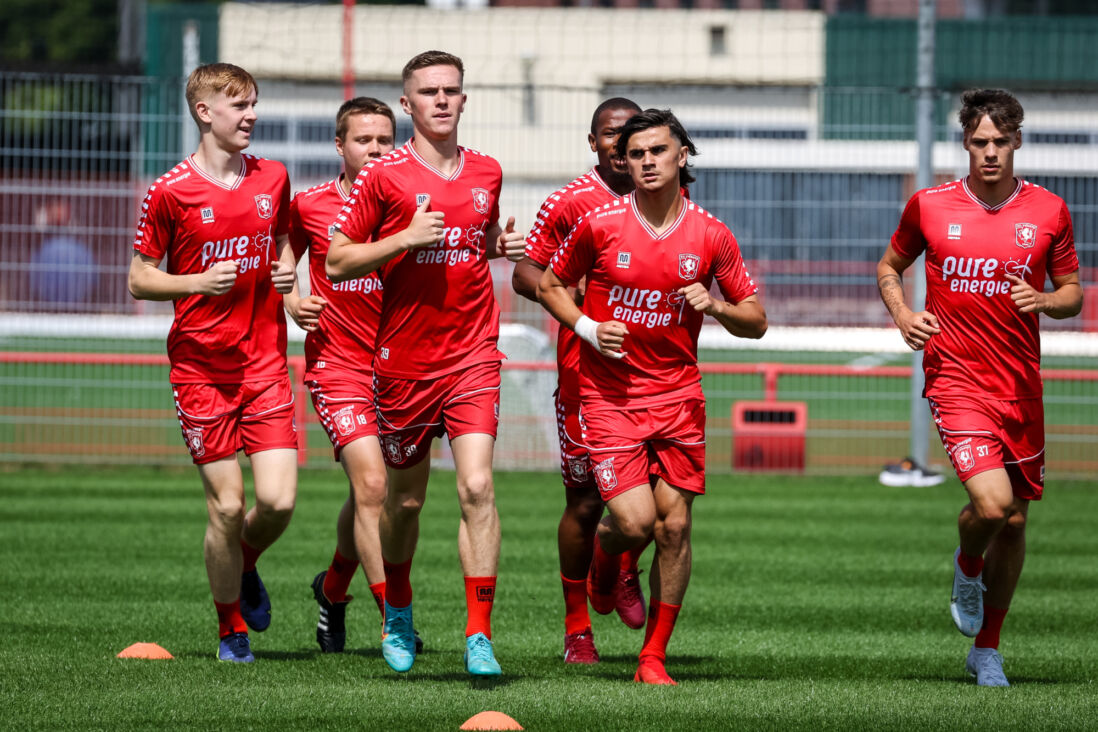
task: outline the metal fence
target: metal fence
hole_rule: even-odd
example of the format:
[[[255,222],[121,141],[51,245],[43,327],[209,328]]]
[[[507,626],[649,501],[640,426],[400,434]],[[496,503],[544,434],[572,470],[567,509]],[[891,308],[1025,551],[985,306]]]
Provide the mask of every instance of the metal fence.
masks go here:
[[[735,402],[771,398],[808,405],[800,439],[804,468],[817,472],[870,470],[905,451],[909,402],[903,369],[909,360],[876,294],[875,265],[914,186],[915,149],[902,124],[850,112],[857,105],[893,106],[907,91],[897,89],[614,85],[599,94],[629,96],[644,106],[670,106],[680,113],[700,148],[691,197],[730,225],[760,286],[773,330],[757,347],[720,339],[702,340],[710,407],[711,470],[731,469],[735,460]],[[0,461],[45,460],[185,462],[160,361],[170,304],[133,302],[124,285],[138,203],[151,179],[184,157],[188,126],[180,79],[1,73],[0,78],[0,444]],[[1052,332],[1048,357],[1049,387],[1050,469],[1081,474],[1098,468],[1098,388],[1094,379],[1098,299],[1098,190],[1098,118],[1069,130],[1049,123],[1059,102],[1075,109],[1098,97],[1080,93],[1032,96],[1038,113],[1015,163],[1018,173],[1064,197],[1071,209],[1088,298],[1083,317],[1043,323]],[[463,140],[491,155],[501,116],[477,106],[479,98],[510,98],[520,112],[507,122],[503,211],[528,227],[545,195],[591,165],[585,138],[593,90],[560,85],[467,86],[470,101],[462,125]],[[555,464],[551,359],[555,328],[541,309],[510,292],[510,263],[492,263],[512,362],[508,372],[499,463],[512,467],[552,468]],[[340,170],[331,140],[342,91],[338,85],[263,79],[253,152],[286,162],[295,191],[323,181]],[[934,157],[940,178],[963,176],[967,163],[949,114],[943,114]],[[313,424],[306,444],[310,461],[327,462],[323,434]],[[399,90],[392,83],[358,88],[396,106]],[[545,124],[538,112],[548,105],[573,124]],[[956,95],[941,94],[941,109],[952,110]],[[291,356],[302,353],[299,333],[292,335]],[[576,163],[568,175],[559,172],[561,157]],[[411,129],[400,119],[399,137]]]

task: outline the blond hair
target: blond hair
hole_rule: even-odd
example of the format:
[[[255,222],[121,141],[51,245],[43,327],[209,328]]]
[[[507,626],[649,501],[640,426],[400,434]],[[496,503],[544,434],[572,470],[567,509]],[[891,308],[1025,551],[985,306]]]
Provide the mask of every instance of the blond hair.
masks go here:
[[[189,76],[186,87],[186,99],[191,116],[198,123],[196,105],[198,101],[208,101],[209,97],[220,92],[231,97],[243,96],[253,89],[258,94],[258,85],[250,73],[240,67],[225,63],[213,63],[200,66],[194,69]]]

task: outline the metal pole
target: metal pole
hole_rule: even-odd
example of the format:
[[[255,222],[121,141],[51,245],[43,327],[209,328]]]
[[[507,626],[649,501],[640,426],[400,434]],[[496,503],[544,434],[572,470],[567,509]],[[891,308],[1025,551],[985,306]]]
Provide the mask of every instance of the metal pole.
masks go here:
[[[342,41],[342,78],[344,99],[349,100],[355,96],[355,80],[353,60],[353,20],[355,0],[343,0]]]
[[[182,58],[182,75],[185,80],[200,63],[200,38],[198,21],[190,20],[184,24],[183,31]],[[187,156],[197,151],[199,139],[198,131],[190,114],[189,105],[184,97],[181,138],[182,148],[181,158]]]
[[[919,0],[917,43],[917,69],[916,136],[918,148],[918,166],[916,178],[916,189],[932,187],[934,180],[933,162],[935,82],[934,73],[936,0]],[[910,457],[921,465],[926,465],[929,451],[929,415],[922,396],[925,381],[922,363],[923,351],[914,351],[912,358],[912,369],[910,411]],[[924,310],[926,294],[926,278],[924,257],[920,257],[913,266],[913,311]]]

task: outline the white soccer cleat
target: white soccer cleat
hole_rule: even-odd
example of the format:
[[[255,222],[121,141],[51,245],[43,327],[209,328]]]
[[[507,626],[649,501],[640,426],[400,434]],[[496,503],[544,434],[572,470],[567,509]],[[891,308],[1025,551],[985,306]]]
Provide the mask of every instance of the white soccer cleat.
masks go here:
[[[899,463],[886,465],[879,475],[879,482],[885,486],[894,487],[929,487],[941,484],[945,481],[945,476],[937,472],[921,466],[911,458],[906,458]]]
[[[968,654],[965,666],[967,672],[976,678],[977,686],[1000,687],[1009,687],[1010,685],[1003,671],[1003,659],[996,649],[986,648],[978,648],[973,645]]]
[[[957,559],[960,552],[959,547],[954,556],[954,575],[950,606],[951,615],[958,630],[967,637],[975,637],[982,628],[984,615],[983,594],[986,588],[982,582],[982,572],[975,578],[966,576],[959,566]]]

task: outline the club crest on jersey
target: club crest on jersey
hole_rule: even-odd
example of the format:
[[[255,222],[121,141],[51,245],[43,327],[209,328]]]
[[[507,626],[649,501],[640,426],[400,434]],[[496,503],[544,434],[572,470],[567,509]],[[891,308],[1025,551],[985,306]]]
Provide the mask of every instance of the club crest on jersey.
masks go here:
[[[679,276],[684,279],[691,280],[695,279],[699,271],[700,257],[694,254],[679,254]]]
[[[386,453],[392,463],[397,464],[403,462],[403,456],[398,438],[392,437],[385,437],[383,440],[383,446]]]
[[[334,419],[336,426],[340,435],[345,436],[352,435],[356,428],[352,407],[345,407],[336,412]]]
[[[201,217],[203,223],[214,223],[214,212],[212,207],[201,207]]]
[[[975,467],[975,462],[971,445],[966,444],[959,447],[954,453],[957,467],[961,471],[968,471]]]
[[[186,442],[194,458],[204,457],[205,452],[202,434],[203,428],[200,427],[196,428],[185,428],[184,433]]]
[[[598,486],[601,492],[606,492],[610,491],[618,485],[616,474],[613,463],[613,458],[609,458],[597,464],[593,468]]]
[[[1023,248],[1031,248],[1035,245],[1037,229],[1036,225],[1025,223],[1015,223],[1016,239],[1016,245]]]
[[[490,197],[488,191],[482,188],[474,188],[471,190],[473,207],[476,212],[483,215],[487,214],[489,210],[489,203]]]
[[[270,194],[258,194],[254,197],[256,203],[258,215],[262,218],[267,219],[271,218],[273,215],[273,204]]]

